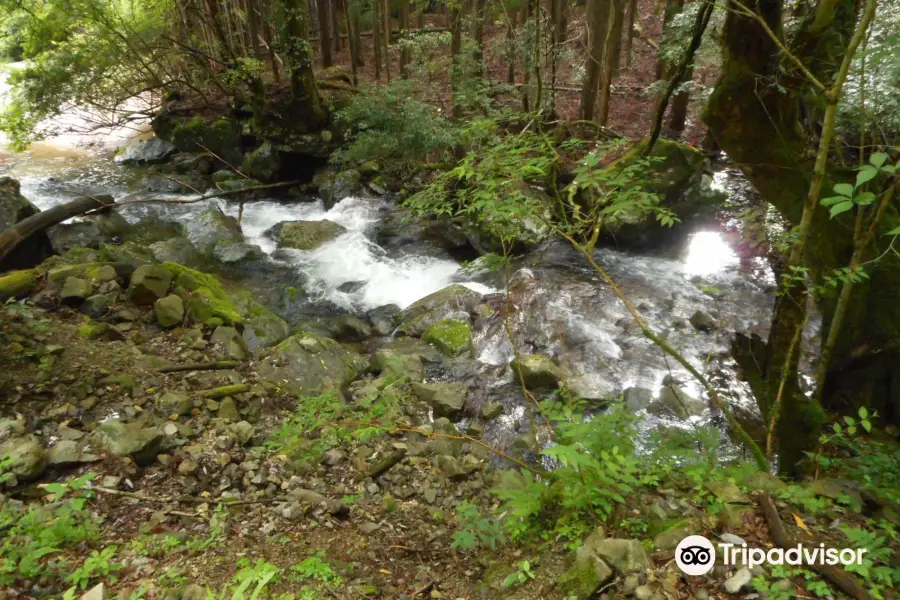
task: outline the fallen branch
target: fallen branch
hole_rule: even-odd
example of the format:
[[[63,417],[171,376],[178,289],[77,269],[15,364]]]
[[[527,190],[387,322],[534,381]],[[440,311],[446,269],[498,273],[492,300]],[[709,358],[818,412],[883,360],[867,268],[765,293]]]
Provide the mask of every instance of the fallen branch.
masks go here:
[[[406,450],[397,450],[372,467],[367,476],[374,480],[381,476],[401,461],[406,455]]]
[[[811,564],[807,567],[816,572],[846,594],[857,600],[875,600],[872,596],[854,576],[842,570],[830,565]],[[769,493],[762,493],[761,502],[771,537],[777,546],[783,549],[795,548],[799,544],[790,538],[784,527],[777,509]]]
[[[158,369],[157,372],[162,373],[172,373],[192,371],[198,371],[221,370],[235,368],[242,364],[237,361],[218,361],[210,363],[193,363],[181,365],[175,365]]]
[[[203,398],[216,399],[222,398],[233,395],[250,391],[250,386],[246,384],[233,384],[198,392],[197,395]]]

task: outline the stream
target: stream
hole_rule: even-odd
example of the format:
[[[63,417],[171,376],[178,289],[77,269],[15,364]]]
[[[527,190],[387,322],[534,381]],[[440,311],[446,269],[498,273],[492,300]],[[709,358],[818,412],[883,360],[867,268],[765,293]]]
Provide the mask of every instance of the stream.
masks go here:
[[[514,260],[507,283],[503,272],[469,274],[449,252],[425,240],[385,243],[378,230],[397,210],[392,203],[380,198],[347,197],[327,211],[321,201],[303,202],[263,198],[245,204],[242,226],[247,242],[261,246],[267,257],[233,275],[292,324],[348,311],[360,313],[388,304],[406,306],[453,283],[461,283],[482,294],[503,292],[507,285],[514,310],[508,321],[519,352],[548,354],[569,372],[569,389],[585,398],[598,401],[631,389],[629,398],[656,397],[665,383],[675,383],[690,396],[702,399],[700,388],[687,372],[645,338],[607,285],[572,248],[561,242],[550,243]],[[763,258],[740,258],[728,241],[736,239],[734,223],[722,218],[722,226],[686,233],[682,247],[652,256],[605,248],[596,250],[596,261],[610,273],[656,334],[660,334],[708,377],[739,413],[758,420],[756,405],[729,352],[734,332],[766,336],[773,303],[773,276]],[[0,144],[0,173],[20,180],[23,195],[43,210],[71,200],[77,192],[140,197],[142,170],[117,166],[110,157],[134,132],[105,133],[89,137],[69,135],[36,144],[27,153],[17,154]],[[507,414],[485,432],[485,441],[507,445],[521,433],[527,403],[508,366],[515,352],[502,317],[475,323],[476,359],[458,370],[429,376],[469,380],[473,406],[497,400],[505,405]],[[312,251],[280,250],[262,233],[280,221],[329,219],[344,226],[348,232]],[[131,222],[151,214],[184,223],[213,204],[237,217],[238,203],[211,200],[197,204],[133,206],[122,212]],[[664,414],[645,414],[642,431],[720,422],[708,409],[685,420]],[[736,171],[724,167],[709,178],[710,185],[734,196],[747,191]],[[688,320],[699,309],[719,323],[714,331],[699,332]],[[293,285],[305,291],[301,308],[286,306],[284,290]],[[355,283],[353,292],[338,289],[349,282]],[[647,402],[636,401],[634,408],[643,412]]]

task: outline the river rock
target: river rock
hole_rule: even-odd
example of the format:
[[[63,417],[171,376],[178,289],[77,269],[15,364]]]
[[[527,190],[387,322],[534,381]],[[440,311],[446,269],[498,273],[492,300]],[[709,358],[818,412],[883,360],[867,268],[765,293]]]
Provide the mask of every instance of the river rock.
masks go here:
[[[223,241],[230,242],[243,242],[244,238],[235,218],[224,214],[218,207],[213,207],[190,219],[187,224],[187,236],[198,252],[204,255],[211,255],[216,245]]]
[[[138,423],[124,424],[120,420],[112,419],[100,424],[93,434],[93,438],[108,451],[118,456],[130,456],[136,463],[143,464],[151,462],[159,451],[163,440],[163,433],[158,427],[144,427]]]
[[[602,537],[595,540],[596,535],[592,533],[575,552],[574,566],[562,576],[560,582],[568,597],[573,597],[579,600],[588,600],[595,597],[598,591],[605,585],[614,579],[615,573],[606,561],[596,552],[595,545]]]
[[[172,274],[166,269],[160,266],[148,265],[143,265],[134,270],[127,293],[129,301],[141,305],[153,305],[157,300],[166,296],[172,280]]]
[[[337,290],[343,293],[350,294],[356,293],[366,285],[367,281],[349,281],[344,283],[337,287]]]
[[[88,222],[81,221],[61,224],[49,229],[48,234],[54,251],[59,254],[64,254],[74,248],[97,248],[101,242],[106,242],[107,238],[95,224]]]
[[[227,240],[217,243],[213,251],[213,257],[222,264],[235,264],[253,261],[263,258],[265,254],[259,246],[240,242],[235,242]]]
[[[626,574],[645,571],[650,568],[651,564],[640,540],[630,539],[606,538],[598,541],[592,545],[593,552],[602,558],[621,574]]]
[[[400,325],[397,330],[409,335],[419,336],[434,324],[446,319],[469,320],[469,314],[482,302],[482,295],[462,285],[454,284],[417,301],[402,311],[399,317]]]
[[[503,414],[504,410],[503,405],[498,402],[487,402],[482,406],[481,411],[482,418],[486,421],[489,421],[497,418]]]
[[[627,409],[632,412],[638,412],[647,408],[653,400],[653,393],[650,389],[639,387],[629,387],[624,392],[624,400]]]
[[[168,167],[175,173],[184,174],[190,174],[194,173],[205,176],[210,176],[221,162],[211,154],[206,152],[191,153],[189,152],[180,152],[171,156]]]
[[[336,172],[330,169],[326,169],[314,175],[313,184],[317,186],[325,208],[329,209],[342,200],[348,197],[357,196],[362,192],[361,175],[359,171],[352,169]]]
[[[228,422],[238,422],[242,420],[242,418],[237,406],[233,398],[229,396],[224,398],[219,404],[217,415],[220,418]]]
[[[366,315],[372,324],[374,331],[380,335],[385,336],[390,335],[394,330],[397,318],[401,311],[400,307],[395,304],[388,304],[368,311]]]
[[[563,371],[547,356],[535,354],[521,354],[509,364],[515,376],[520,379],[525,386],[530,389],[555,389],[563,377]]]
[[[717,328],[717,324],[714,318],[707,313],[701,310],[696,310],[690,318],[690,322],[693,327],[699,331],[704,332],[709,332],[714,330]]]
[[[203,266],[204,259],[187,237],[177,236],[167,240],[156,242],[150,245],[149,249],[154,259],[160,263],[168,261],[191,267]]]
[[[118,293],[112,292],[113,293],[98,294],[88,297],[80,307],[81,312],[94,319],[98,319],[103,317],[110,313],[111,308],[118,298]]]
[[[303,250],[312,250],[317,248],[347,231],[343,226],[328,220],[321,220],[317,221],[287,221],[279,223],[265,233],[277,240],[278,248],[289,248]]]
[[[336,387],[347,386],[366,366],[366,361],[358,354],[348,350],[334,340],[305,332],[291,336],[277,346],[275,352],[259,363],[258,368],[259,375],[295,394],[318,393],[327,379]]]
[[[453,419],[459,415],[465,404],[468,392],[465,386],[460,383],[433,383],[429,384],[413,382],[411,388],[414,394],[422,401],[432,405],[435,417],[445,417]]]
[[[253,178],[265,183],[270,183],[275,182],[282,167],[281,159],[277,151],[270,142],[265,142],[255,150],[245,155],[241,168],[241,172]]]
[[[335,338],[340,341],[349,342],[358,342],[366,340],[371,336],[372,330],[368,323],[357,316],[350,313],[345,313],[340,316],[337,322],[336,327]]]
[[[93,293],[93,286],[91,281],[72,276],[66,278],[60,296],[61,300],[68,305],[76,305],[81,303]]]
[[[421,357],[415,354],[409,354],[391,349],[380,349],[372,355],[370,363],[370,369],[375,372],[384,373],[384,372],[393,373],[411,381],[423,382],[425,375],[425,368]]]
[[[753,575],[749,568],[743,567],[737,571],[734,575],[724,582],[723,587],[728,594],[740,594],[740,593],[751,590]]]
[[[682,419],[701,415],[707,407],[707,403],[702,400],[694,398],[679,388],[673,385],[666,385],[661,389],[659,398],[650,404],[647,409],[651,414],[661,415],[673,414]]]
[[[32,435],[20,437],[14,437],[0,445],[0,457],[5,457],[3,473],[9,473],[13,475],[20,481],[31,481],[37,478],[42,474],[48,463],[48,454],[38,438]]]
[[[173,176],[169,175],[151,174],[143,183],[143,189],[149,192],[168,193],[204,193],[209,186],[208,181],[205,177],[195,174],[181,174]]]
[[[9,177],[0,177],[0,232],[7,230],[19,222],[40,212],[38,208],[21,195],[19,182]],[[13,269],[25,269],[38,265],[53,254],[53,249],[46,232],[42,231],[31,235],[7,256],[0,260],[0,273]]]
[[[181,152],[212,153],[233,165],[241,164],[243,158],[242,145],[242,129],[240,123],[231,119],[222,118],[210,121],[199,116],[183,117],[164,110],[153,119],[153,128],[158,136],[168,140]]]
[[[282,318],[269,311],[265,311],[251,316],[245,321],[242,336],[249,352],[255,352],[270,347],[286,339],[290,334],[290,325]]]
[[[235,328],[228,326],[218,326],[210,339],[210,344],[221,348],[223,353],[227,358],[240,361],[246,359],[249,353],[249,350],[244,340]]]
[[[474,355],[474,348],[471,336],[471,329],[468,321],[447,319],[438,322],[428,328],[422,335],[423,340],[432,344],[445,355],[451,357],[457,357],[467,354]]]
[[[154,302],[154,314],[158,322],[162,327],[169,328],[178,326],[183,324],[185,314],[183,302],[179,296],[173,295],[169,295]]]
[[[177,151],[174,145],[158,137],[154,137],[149,139],[132,141],[123,152],[115,157],[115,162],[124,165],[146,165],[164,163]]]
[[[193,407],[193,403],[187,393],[179,391],[167,391],[157,400],[157,405],[162,412],[167,415],[176,414],[184,416],[190,413]]]

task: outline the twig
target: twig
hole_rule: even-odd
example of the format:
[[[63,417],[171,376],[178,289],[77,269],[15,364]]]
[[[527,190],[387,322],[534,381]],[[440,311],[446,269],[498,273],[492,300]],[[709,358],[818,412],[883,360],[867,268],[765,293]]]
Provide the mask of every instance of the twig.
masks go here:
[[[199,371],[218,370],[229,369],[239,367],[242,363],[235,361],[217,361],[210,363],[193,363],[181,365],[175,365],[158,369],[157,372],[162,373],[173,373],[191,371]]]

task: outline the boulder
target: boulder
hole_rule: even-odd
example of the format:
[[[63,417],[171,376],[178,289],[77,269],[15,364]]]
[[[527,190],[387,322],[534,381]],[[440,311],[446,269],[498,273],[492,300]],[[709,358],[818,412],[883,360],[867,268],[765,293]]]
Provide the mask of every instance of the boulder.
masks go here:
[[[410,381],[423,381],[425,376],[425,368],[422,360],[418,355],[402,353],[402,352],[390,349],[380,349],[372,355],[370,363],[370,369],[376,372],[383,373],[392,373]]]
[[[138,423],[125,424],[115,418],[101,423],[92,435],[99,445],[111,453],[118,456],[128,456],[140,464],[146,464],[152,461],[160,450],[163,439],[163,433],[158,427],[144,427]]]
[[[210,344],[220,348],[225,357],[235,360],[243,360],[247,358],[249,350],[244,340],[235,328],[223,325],[216,328],[210,339]]]
[[[609,565],[596,551],[596,546],[603,538],[602,529],[598,528],[597,532],[591,534],[574,553],[574,566],[562,576],[560,583],[567,596],[576,598],[578,600],[588,600],[595,597],[598,591],[605,585],[613,580],[615,573]]]
[[[64,223],[48,229],[48,234],[54,251],[59,254],[63,254],[74,248],[97,248],[101,244],[109,240],[94,223],[83,221],[71,223]]]
[[[192,153],[188,152],[180,152],[171,156],[168,167],[177,174],[197,174],[207,176],[211,175],[221,163],[212,154],[205,152]]]
[[[42,474],[48,463],[49,458],[45,449],[36,436],[29,435],[21,437],[13,437],[0,445],[0,457],[4,457],[4,467],[1,473],[11,473],[20,481],[31,481],[38,478]]]
[[[358,342],[366,340],[371,336],[372,328],[362,319],[355,315],[348,313],[340,315],[336,325],[336,329],[335,338],[340,341],[349,342]]]
[[[186,225],[187,236],[198,252],[204,255],[211,255],[217,244],[224,242],[244,242],[244,238],[235,218],[224,214],[218,207],[213,207],[190,219]]]
[[[652,390],[640,387],[630,387],[625,390],[623,395],[626,407],[630,412],[638,412],[647,408],[654,399]]]
[[[510,365],[516,377],[520,378],[521,382],[529,389],[555,389],[563,378],[563,371],[547,356],[535,354],[521,354],[513,360]]]
[[[122,165],[147,165],[165,163],[177,150],[174,145],[164,140],[154,136],[153,138],[141,140],[135,140],[128,144],[123,152],[115,157],[115,162]]]
[[[219,262],[225,264],[238,264],[258,260],[266,255],[259,246],[245,243],[227,240],[223,240],[215,245],[212,255]]]
[[[265,233],[266,235],[275,239],[279,248],[289,248],[303,250],[313,250],[332,240],[347,231],[343,226],[328,220],[321,220],[317,221],[287,221],[279,223]]]
[[[384,336],[390,335],[394,331],[397,317],[401,312],[400,307],[395,304],[388,304],[371,310],[366,313],[367,318],[372,323],[374,331],[378,334]]]
[[[309,333],[300,333],[290,337],[276,346],[276,351],[258,364],[258,372],[261,377],[298,395],[319,393],[327,378],[335,388],[346,386],[366,367],[366,361],[358,354],[346,349],[334,340]]]
[[[505,412],[502,404],[498,402],[487,402],[482,406],[481,411],[482,418],[486,421],[489,421],[497,418]]]
[[[99,461],[101,457],[90,452],[86,446],[81,442],[73,440],[61,440],[48,450],[48,464],[51,466],[68,466],[94,462]]]
[[[465,404],[468,392],[465,386],[459,383],[437,383],[427,384],[414,381],[411,385],[412,392],[422,401],[432,405],[435,417],[441,417],[454,418],[458,416]]]
[[[265,142],[255,150],[245,155],[241,168],[242,173],[250,177],[266,183],[271,183],[277,181],[282,164],[279,154],[270,142]]]
[[[660,392],[659,398],[651,403],[646,410],[652,414],[658,415],[673,414],[681,419],[702,415],[707,407],[707,403],[701,400],[692,397],[679,388],[673,385],[665,385]]]
[[[149,192],[168,193],[204,193],[209,186],[208,181],[205,177],[195,174],[184,174],[172,175],[150,174],[143,183],[143,189]]]
[[[603,559],[619,573],[626,574],[645,571],[650,568],[651,564],[641,541],[634,539],[603,538],[591,543],[590,551]]]
[[[428,328],[422,335],[423,340],[432,344],[445,355],[451,357],[456,357],[464,355],[474,355],[474,348],[472,340],[470,324],[466,321],[447,319],[438,322]]]
[[[93,286],[91,281],[86,279],[71,276],[66,278],[60,296],[61,300],[65,303],[71,305],[76,305],[80,304],[93,293]]]
[[[200,153],[207,152],[214,154],[231,165],[241,164],[243,158],[241,125],[236,121],[224,118],[210,121],[198,116],[188,118],[176,116],[164,111],[154,119],[153,127],[158,136],[168,139],[179,151]]]
[[[80,311],[84,314],[93,319],[99,319],[109,314],[112,306],[118,300],[118,293],[97,294],[88,297],[80,307]]]
[[[697,330],[703,332],[711,332],[717,328],[717,324],[714,318],[707,313],[701,310],[697,310],[690,318],[691,325]]]
[[[154,259],[160,263],[169,261],[192,267],[202,266],[205,262],[203,257],[196,249],[189,239],[181,236],[177,236],[169,239],[151,244],[149,248]]]
[[[468,316],[482,301],[482,295],[460,284],[454,284],[417,301],[402,311],[399,316],[400,324],[397,331],[410,335],[420,335],[437,322],[450,318],[461,320],[468,320]]]
[[[182,299],[176,295],[169,295],[154,302],[154,314],[158,323],[163,327],[168,328],[179,326],[183,324],[185,315],[184,305]]]
[[[0,177],[0,232],[7,230],[19,222],[40,212],[38,208],[21,195],[19,182],[9,177]],[[46,232],[37,232],[26,239],[9,255],[0,260],[0,273],[14,269],[25,269],[38,265],[53,254],[53,249]]]
[[[30,269],[10,272],[0,276],[0,302],[27,295],[33,290],[37,282],[37,271]]]
[[[290,334],[290,326],[285,320],[271,312],[267,311],[251,316],[245,321],[242,336],[248,350],[252,352],[270,347],[286,339]]]
[[[330,209],[336,204],[347,197],[358,196],[362,191],[361,175],[359,171],[353,169],[336,172],[330,169],[317,172],[313,179],[313,183],[317,187],[326,209]]]
[[[166,296],[172,281],[172,273],[161,266],[147,265],[141,265],[134,271],[127,293],[129,301],[139,305],[152,305],[158,300]]]
[[[224,289],[219,281],[215,276],[171,262],[166,262],[159,266],[166,270],[175,281],[175,293],[181,297],[185,305],[187,311],[196,322],[204,323],[214,318],[219,319],[224,323],[229,325],[243,323],[246,310],[240,310],[231,295]],[[261,306],[248,301],[247,305],[264,310]]]
[[[162,412],[167,415],[175,414],[182,415],[190,414],[193,407],[193,403],[187,393],[179,391],[168,391],[157,400],[157,405]]]

